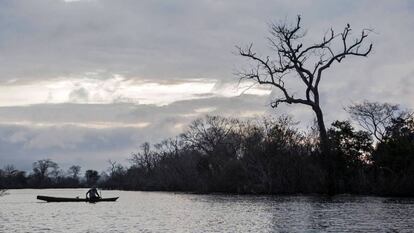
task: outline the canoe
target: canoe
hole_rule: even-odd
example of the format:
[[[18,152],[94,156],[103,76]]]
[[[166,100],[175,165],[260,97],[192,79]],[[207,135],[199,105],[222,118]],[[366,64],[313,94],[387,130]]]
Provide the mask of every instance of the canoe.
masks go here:
[[[37,199],[49,202],[88,202],[92,203],[99,202],[112,202],[116,201],[119,197],[107,198],[94,199],[80,198],[73,198],[59,197],[43,196],[39,195],[38,194]]]

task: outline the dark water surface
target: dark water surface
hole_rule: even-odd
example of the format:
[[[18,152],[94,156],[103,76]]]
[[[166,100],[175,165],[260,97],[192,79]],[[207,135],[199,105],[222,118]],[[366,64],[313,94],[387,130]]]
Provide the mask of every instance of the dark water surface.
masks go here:
[[[70,197],[84,196],[86,189],[48,189],[40,190],[25,189],[21,190],[8,190],[9,194],[0,198],[0,232],[414,232],[414,199],[404,199],[352,196],[340,196],[332,198],[305,196],[244,196],[222,195],[200,195],[154,192],[112,191],[101,191],[104,197],[120,196],[119,201],[112,203],[99,203],[95,204],[81,203],[46,203],[36,200],[36,195],[44,195]]]

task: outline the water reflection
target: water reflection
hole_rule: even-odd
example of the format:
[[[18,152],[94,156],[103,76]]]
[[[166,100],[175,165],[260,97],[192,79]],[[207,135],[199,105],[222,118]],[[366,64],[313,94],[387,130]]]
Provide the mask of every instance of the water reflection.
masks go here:
[[[69,190],[10,190],[10,195],[0,198],[0,232],[412,232],[414,228],[414,199],[404,199],[351,196],[339,196],[334,198],[307,196],[244,196],[222,195],[197,195],[174,193],[148,192],[103,191],[103,196],[121,196],[116,203],[100,203],[93,205],[86,203],[44,203],[35,199],[36,195],[65,196],[76,196],[87,191],[80,189]]]

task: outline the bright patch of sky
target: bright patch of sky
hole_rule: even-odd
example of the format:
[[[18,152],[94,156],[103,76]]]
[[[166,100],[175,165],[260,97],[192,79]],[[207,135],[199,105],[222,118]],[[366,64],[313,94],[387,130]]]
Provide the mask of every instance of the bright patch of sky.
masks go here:
[[[217,89],[215,87],[218,81],[211,79],[206,80],[200,79],[187,80],[171,82],[156,82],[148,80],[132,79],[128,79],[120,75],[115,74],[110,78],[105,79],[89,78],[88,74],[84,77],[63,77],[51,80],[44,80],[36,82],[26,83],[18,83],[0,86],[0,106],[17,106],[39,104],[53,104],[68,103],[91,104],[127,103],[140,104],[153,104],[159,106],[170,104],[177,101],[196,99],[215,96],[233,97],[241,94],[264,95],[270,94],[270,90],[256,85],[250,82],[244,82],[237,85],[228,85]]]

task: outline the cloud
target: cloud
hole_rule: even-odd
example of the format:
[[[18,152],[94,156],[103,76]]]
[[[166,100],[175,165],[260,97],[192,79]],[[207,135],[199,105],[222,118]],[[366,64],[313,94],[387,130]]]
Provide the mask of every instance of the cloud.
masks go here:
[[[153,81],[151,80],[126,78],[120,75],[116,74],[103,80],[94,77],[96,73],[91,74],[87,73],[82,77],[70,77],[51,80],[46,80],[39,82],[14,82],[0,87],[0,106],[12,106],[40,104],[46,103],[51,104],[71,103],[94,104],[127,103],[165,105],[178,101],[216,96],[223,96],[230,97],[237,96],[241,94],[264,95],[268,95],[270,90],[251,82],[244,82],[237,85],[236,83],[223,83],[219,80],[209,79],[197,79],[175,80]]]
[[[277,109],[270,109],[269,102],[281,93],[267,87],[257,86],[249,89],[250,83],[239,84],[234,72],[248,66],[248,62],[235,54],[235,45],[246,45],[252,42],[259,55],[272,55],[267,39],[269,22],[293,22],[297,14],[302,14],[303,26],[307,32],[305,43],[310,44],[320,40],[322,35],[332,26],[338,33],[349,22],[356,36],[361,28],[374,28],[370,38],[374,44],[373,53],[367,58],[351,58],[333,66],[325,75],[321,83],[321,101],[328,123],[335,119],[347,119],[343,106],[363,100],[399,103],[406,107],[413,108],[414,45],[411,40],[414,36],[414,4],[410,0],[392,1],[333,1],[329,0],[301,1],[280,0],[276,1],[204,0],[197,1],[183,0],[168,1],[158,0],[84,0],[74,1],[52,0],[24,0],[0,1],[0,107],[0,164],[13,163],[28,167],[35,159],[49,157],[66,164],[76,163],[97,168],[104,166],[108,158],[123,160],[143,141],[154,141],[180,133],[190,121],[204,114],[249,117],[266,114],[292,114],[306,126],[312,122],[313,114],[307,107],[284,105]],[[291,81],[288,88],[300,95],[303,86]]]
[[[29,170],[32,162],[45,158],[50,158],[60,163],[62,167],[69,166],[80,160],[86,161],[80,165],[98,169],[104,168],[108,159],[118,160],[125,163],[125,160],[135,148],[134,148],[136,137],[139,137],[139,133],[135,132],[134,128],[126,128],[94,129],[71,126],[30,127],[24,126],[1,125],[0,128],[0,163],[3,164],[14,164],[22,169]]]
[[[82,160],[82,165],[97,169],[105,166],[108,159],[117,160],[125,164],[131,153],[136,150],[141,143],[148,141],[152,143],[156,143],[169,137],[174,137],[183,132],[191,121],[207,114],[218,114],[231,117],[236,116],[247,118],[266,113],[267,96],[244,95],[235,97],[216,97],[175,102],[169,105],[160,106],[156,105],[138,105],[125,103],[121,104],[49,104],[13,107],[0,107],[0,164],[16,163],[26,169],[30,169],[30,164],[35,160],[47,157],[68,166]]]
[[[241,113],[246,110],[256,111],[264,113],[268,108],[268,96],[249,95],[245,95],[230,97],[213,97],[207,98],[177,101],[168,105],[148,105],[128,103],[100,104],[43,104],[26,106],[0,107],[0,124],[15,125],[21,125],[37,127],[59,125],[75,125],[92,128],[102,128],[92,126],[106,123],[109,127],[112,123],[116,128],[124,125],[127,127],[136,124],[138,129],[147,126],[144,124],[154,124],[163,119],[169,119],[175,117],[180,118],[184,115],[195,114],[197,116],[204,114],[221,114],[230,116]],[[186,121],[193,120],[186,117]]]

